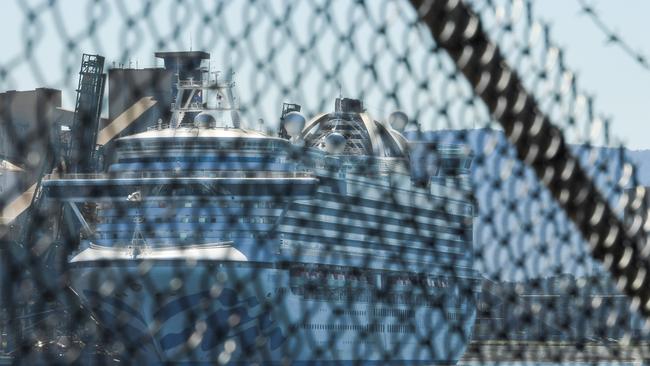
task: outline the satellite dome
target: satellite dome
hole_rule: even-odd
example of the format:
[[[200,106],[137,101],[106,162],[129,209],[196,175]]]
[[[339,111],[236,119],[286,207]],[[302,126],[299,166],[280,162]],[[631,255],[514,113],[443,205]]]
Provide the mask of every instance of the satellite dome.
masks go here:
[[[285,130],[288,135],[293,138],[300,136],[301,133],[305,125],[306,121],[305,117],[301,113],[293,111],[286,114],[283,118],[282,123]]]
[[[201,113],[197,115],[196,115],[194,119],[194,124],[196,127],[203,128],[208,128],[215,125],[216,121],[213,115],[206,113]]]
[[[333,154],[341,154],[345,150],[346,142],[346,138],[341,134],[337,132],[332,132],[326,137],[325,142],[325,149],[328,153]]]
[[[404,112],[400,111],[395,111],[389,115],[388,121],[391,127],[396,130],[402,132],[408,124],[409,120],[408,116]]]

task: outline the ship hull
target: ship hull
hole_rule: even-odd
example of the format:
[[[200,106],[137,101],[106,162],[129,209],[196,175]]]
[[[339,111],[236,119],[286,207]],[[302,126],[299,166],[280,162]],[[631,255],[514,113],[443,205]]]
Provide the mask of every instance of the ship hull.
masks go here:
[[[310,283],[308,270],[297,271],[270,263],[192,260],[133,260],[112,261],[110,266],[104,266],[101,261],[81,261],[72,263],[72,287],[103,327],[105,340],[131,362],[153,364],[172,362],[192,364],[220,364],[367,365],[453,365],[464,353],[475,317],[473,293],[454,292],[450,287],[421,292],[419,298],[427,301],[415,301],[417,289],[385,289],[378,283],[345,282],[322,279]]]

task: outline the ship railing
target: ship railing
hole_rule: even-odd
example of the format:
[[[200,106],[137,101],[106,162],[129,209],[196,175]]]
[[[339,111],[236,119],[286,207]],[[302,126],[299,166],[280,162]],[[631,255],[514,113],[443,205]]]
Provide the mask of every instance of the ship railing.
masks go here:
[[[230,81],[217,80],[213,78],[208,79],[198,80],[189,79],[177,80],[176,84],[178,88],[187,89],[210,89],[225,88],[229,88],[234,86],[232,82]]]
[[[193,102],[186,106],[184,104],[178,103],[173,103],[171,104],[171,108],[172,110],[185,111],[202,111],[206,109],[203,105],[202,103],[197,102]]]
[[[177,83],[177,87],[182,88],[192,88],[197,89],[206,88],[210,85],[207,82],[194,80],[179,80]]]
[[[169,123],[162,123],[154,126],[149,126],[147,127],[147,131],[159,130],[166,129],[171,127],[171,124]]]
[[[239,107],[221,107],[223,106],[212,107],[204,105],[201,103],[192,103],[187,107],[177,103],[171,103],[171,109],[176,111],[185,112],[220,112],[235,111],[239,111]]]
[[[82,173],[61,174],[55,173],[44,176],[43,180],[58,180],[63,179],[68,180],[85,179],[83,180],[100,179],[131,179],[154,178],[310,178],[315,176],[310,172],[259,172],[255,171],[245,172],[236,172],[214,171],[202,170],[184,171],[172,171],[150,172],[145,171],[129,172],[93,173]]]

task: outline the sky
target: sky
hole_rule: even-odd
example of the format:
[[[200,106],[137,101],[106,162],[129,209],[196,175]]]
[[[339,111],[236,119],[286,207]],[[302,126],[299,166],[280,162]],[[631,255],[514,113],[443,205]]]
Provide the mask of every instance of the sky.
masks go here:
[[[589,18],[581,13],[578,0],[543,0],[534,2],[538,14],[551,23],[554,39],[564,47],[568,65],[577,72],[579,81],[585,90],[595,97],[595,105],[598,111],[612,119],[612,133],[629,147],[635,149],[650,149],[650,114],[647,109],[650,98],[650,70],[643,68],[615,45],[606,42],[607,37],[603,35]],[[650,26],[645,15],[650,13],[650,2],[641,0],[612,1],[608,0],[592,1],[601,18],[634,49],[643,54],[650,60]]]
[[[282,101],[290,97],[317,108],[310,95],[319,87],[318,94],[336,97],[340,91],[349,94],[365,93],[369,108],[379,114],[387,114],[392,105],[385,105],[381,96],[381,83],[408,83],[401,69],[395,69],[395,75],[391,76],[393,65],[379,57],[378,62],[381,81],[373,85],[353,65],[344,67],[324,83],[319,70],[332,70],[327,60],[354,58],[346,49],[335,46],[335,31],[326,27],[348,29],[349,23],[372,24],[372,13],[369,19],[348,8],[345,1],[336,3],[333,20],[328,24],[309,14],[316,5],[324,1],[297,2],[293,13],[298,15],[287,28],[272,23],[271,19],[282,19],[282,11],[290,1],[271,1],[265,6],[245,7],[246,1],[226,2],[225,19],[211,20],[212,28],[201,27],[204,17],[212,13],[215,2],[198,0],[181,2],[173,1],[134,1],[118,0],[97,2],[89,0],[3,0],[0,21],[3,50],[0,54],[0,90],[27,90],[46,85],[64,90],[64,107],[72,108],[81,52],[99,53],[107,57],[107,66],[151,67],[157,65],[152,53],[162,48],[167,50],[198,49],[206,45],[214,60],[223,69],[231,67],[240,74],[238,91],[256,104],[253,108],[255,117],[273,121]],[[551,36],[564,49],[568,66],[575,71],[580,85],[588,94],[594,96],[596,110],[611,121],[612,134],[629,147],[635,149],[650,149],[650,126],[647,107],[650,94],[650,72],[639,65],[619,48],[606,42],[606,38],[588,17],[581,13],[578,0],[539,0],[533,2],[535,15],[551,24]],[[650,56],[649,27],[645,19],[650,12],[650,2],[642,0],[613,1],[609,0],[590,1],[604,21],[635,49]],[[280,61],[264,67],[265,76],[255,75],[256,64],[266,56],[258,51],[261,44],[287,53]],[[295,38],[296,43],[307,44],[309,36],[323,34],[310,58],[300,59],[293,47],[284,45],[289,37]],[[300,89],[279,90],[278,85],[291,85],[287,76],[303,71]],[[362,55],[375,55],[378,48],[391,46],[369,40],[361,40],[368,47],[357,51]],[[404,2],[393,2],[377,7],[376,15],[384,11],[397,14],[403,11]],[[255,27],[242,43],[229,44],[223,40],[237,39],[251,19]],[[135,18],[133,31],[125,32],[124,24]],[[406,44],[418,46],[410,35]],[[142,12],[147,12],[151,15],[143,21]],[[407,33],[392,29],[394,34]],[[321,62],[323,66],[309,66]],[[429,125],[433,129],[441,125]],[[229,23],[224,27],[219,22]]]

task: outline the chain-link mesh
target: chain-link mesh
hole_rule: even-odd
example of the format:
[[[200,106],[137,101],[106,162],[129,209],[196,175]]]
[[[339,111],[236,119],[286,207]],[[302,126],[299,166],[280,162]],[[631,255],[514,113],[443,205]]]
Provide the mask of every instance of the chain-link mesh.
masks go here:
[[[627,151],[619,143],[566,62],[549,26],[538,18],[527,1],[232,1],[106,2],[25,1],[9,6],[15,21],[8,53],[0,58],[0,90],[24,89],[25,84],[59,89],[0,93],[2,161],[2,357],[19,363],[384,364],[641,363],[647,356],[647,336],[642,315],[650,311],[646,281],[645,194]]]

